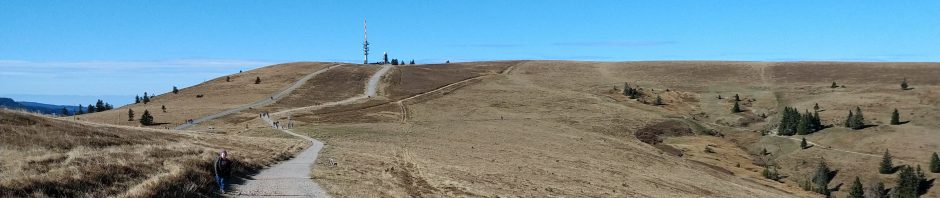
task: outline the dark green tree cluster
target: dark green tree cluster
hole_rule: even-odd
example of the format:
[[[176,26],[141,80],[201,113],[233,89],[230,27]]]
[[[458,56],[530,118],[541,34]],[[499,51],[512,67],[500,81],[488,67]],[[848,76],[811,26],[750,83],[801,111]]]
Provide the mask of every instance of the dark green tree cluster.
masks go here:
[[[802,114],[798,112],[795,108],[789,107],[785,107],[778,130],[778,135],[792,135],[796,134],[803,135],[810,134],[820,130],[824,127],[821,122],[818,112],[816,113],[810,113],[807,111]]]
[[[94,105],[90,104],[87,106],[86,110],[87,111],[82,113],[90,113],[101,112],[113,109],[113,107],[111,104],[104,102],[103,101],[99,99]]]
[[[636,88],[631,87],[628,83],[624,83],[624,85],[623,94],[631,99],[636,99],[642,96],[643,95],[641,91]]]
[[[150,114],[148,110],[145,110],[139,121],[141,124],[146,126],[154,124],[153,123],[153,118],[151,114]]]
[[[898,174],[897,185],[892,192],[893,192],[892,196],[900,198],[915,198],[926,191],[929,184],[928,183],[925,175],[918,164],[918,167],[915,169],[910,166],[905,166],[901,167]]]
[[[143,102],[145,104],[149,103],[151,99],[147,92],[144,92],[144,96],[143,97],[135,96],[135,104],[137,104]]]
[[[893,125],[899,125],[900,123],[899,113],[897,109],[894,109],[894,110],[891,117],[890,124]]]
[[[177,94],[179,93],[179,91],[177,87],[175,86],[173,86],[172,93]]]
[[[875,198],[882,198],[886,197],[887,190],[883,182],[878,182],[874,184],[869,188],[869,196]]]
[[[412,59],[409,64],[414,65],[415,63],[416,62]]]
[[[844,126],[848,128],[856,129],[861,129],[865,127],[865,123],[863,114],[860,108],[861,107],[857,107],[854,113],[850,110],[848,115],[845,121]]]

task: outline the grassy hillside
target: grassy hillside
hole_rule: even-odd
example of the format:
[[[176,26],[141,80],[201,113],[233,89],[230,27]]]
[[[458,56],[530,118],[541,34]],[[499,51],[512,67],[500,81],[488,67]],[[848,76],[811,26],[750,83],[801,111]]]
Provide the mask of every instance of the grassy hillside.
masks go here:
[[[222,135],[214,134],[146,129],[62,120],[0,109],[0,197],[104,197],[108,196],[131,197],[178,197],[211,196],[215,193],[214,180],[211,176],[211,164],[220,149],[226,149],[237,163],[236,172],[241,175],[286,158],[307,145],[303,141],[292,139]]]

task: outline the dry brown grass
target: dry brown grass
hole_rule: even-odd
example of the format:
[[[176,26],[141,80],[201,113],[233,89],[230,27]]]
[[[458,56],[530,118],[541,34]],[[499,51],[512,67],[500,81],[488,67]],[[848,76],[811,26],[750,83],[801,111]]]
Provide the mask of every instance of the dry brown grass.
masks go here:
[[[304,141],[293,139],[233,136],[191,132],[183,133],[155,130],[145,130],[95,124],[87,124],[32,115],[0,109],[0,197],[104,197],[108,196],[131,197],[200,197],[214,196],[215,184],[211,174],[211,164],[219,149],[226,149],[237,163],[235,175],[241,175],[287,158],[307,145]]]
[[[153,115],[156,123],[166,123],[166,125],[150,126],[154,128],[162,128],[166,127],[173,128],[189,119],[194,119],[254,102],[266,98],[290,85],[306,75],[327,67],[335,63],[299,62],[273,65],[230,75],[230,82],[226,82],[226,76],[222,76],[194,86],[180,89],[179,94],[165,93],[152,98],[149,104],[132,104],[108,111],[77,116],[79,119],[102,123],[131,126],[137,126],[141,125],[136,121],[146,109]],[[135,121],[128,121],[127,109],[133,109],[135,113]],[[262,81],[260,84],[254,84],[255,77],[260,77]],[[163,113],[161,109],[162,104],[167,107],[167,112]],[[196,95],[204,95],[198,99]]]

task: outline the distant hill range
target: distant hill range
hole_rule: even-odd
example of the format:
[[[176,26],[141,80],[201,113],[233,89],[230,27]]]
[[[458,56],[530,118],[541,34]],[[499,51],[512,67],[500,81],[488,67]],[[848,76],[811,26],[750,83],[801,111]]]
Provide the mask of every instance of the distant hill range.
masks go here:
[[[0,97],[0,108],[5,108],[9,109],[22,110],[32,112],[36,112],[44,114],[56,114],[58,115],[62,113],[62,109],[64,108],[68,109],[69,112],[73,114],[78,110],[78,106],[56,105],[40,103],[33,102],[19,101],[14,101],[13,99]]]

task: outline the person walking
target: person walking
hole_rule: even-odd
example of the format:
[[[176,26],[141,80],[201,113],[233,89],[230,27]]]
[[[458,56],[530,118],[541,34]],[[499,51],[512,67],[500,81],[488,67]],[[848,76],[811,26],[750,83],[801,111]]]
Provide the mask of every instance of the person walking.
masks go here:
[[[229,176],[231,169],[232,163],[227,157],[227,153],[225,150],[221,150],[217,159],[214,164],[214,170],[215,178],[219,186],[219,189],[224,195],[225,191],[225,179]]]

